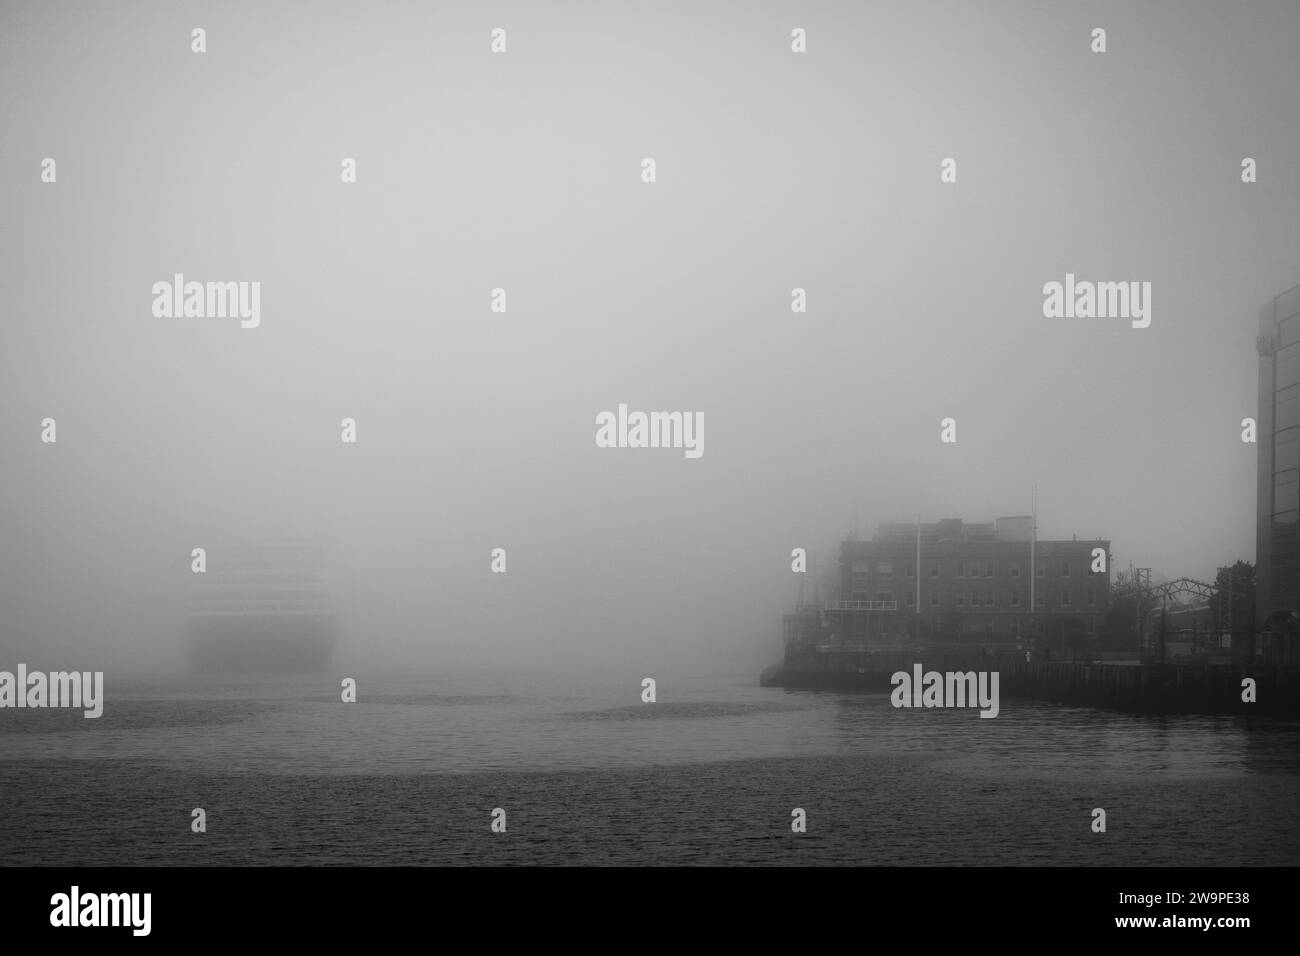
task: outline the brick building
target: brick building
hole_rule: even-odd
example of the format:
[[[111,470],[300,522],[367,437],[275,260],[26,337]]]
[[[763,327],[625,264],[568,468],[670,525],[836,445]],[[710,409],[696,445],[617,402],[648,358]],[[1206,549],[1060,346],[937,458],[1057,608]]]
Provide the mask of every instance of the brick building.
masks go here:
[[[863,642],[916,639],[979,640],[979,634],[992,641],[1044,635],[1051,643],[1058,637],[1095,635],[1109,606],[1109,573],[1094,573],[1095,549],[1101,549],[1109,568],[1110,541],[1101,539],[1087,540],[1035,541],[1032,518],[1018,515],[987,523],[966,523],[956,518],[920,525],[912,524],[883,524],[871,541],[850,537],[841,544],[839,595],[825,606],[836,641]]]

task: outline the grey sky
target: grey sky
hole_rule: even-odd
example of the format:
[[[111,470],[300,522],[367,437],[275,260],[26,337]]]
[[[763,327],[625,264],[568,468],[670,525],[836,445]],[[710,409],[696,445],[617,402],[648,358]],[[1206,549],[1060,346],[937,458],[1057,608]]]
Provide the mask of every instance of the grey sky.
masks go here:
[[[501,4],[6,4],[0,11],[0,660],[173,649],[170,621],[192,549],[217,532],[271,537],[301,527],[334,539],[353,636],[384,661],[486,662],[588,659],[653,668],[666,660],[771,658],[794,586],[789,550],[800,545],[827,559],[851,523],[1023,514],[1038,483],[1041,537],[1110,537],[1117,563],[1152,566],[1157,576],[1211,578],[1217,565],[1254,557],[1255,446],[1240,443],[1240,419],[1255,415],[1257,309],[1300,279],[1300,8],[1293,3],[985,4]],[[1041,287],[1065,277],[1153,283],[1152,327],[1137,331],[1122,319],[1044,319]],[[706,454],[595,447],[595,415],[625,402],[635,409],[703,412]],[[150,286],[178,272],[193,280],[260,280],[263,321],[152,318]],[[509,53],[489,54],[489,30],[507,28]],[[508,549],[508,574],[488,573],[490,549]],[[940,445],[939,420],[957,418],[958,444]],[[339,419],[357,418],[359,443],[339,442]],[[58,419],[58,445],[38,441],[43,417]],[[507,288],[509,312],[488,312],[491,288]],[[1109,53],[1089,52],[1092,27],[1107,28]],[[1259,183],[1239,182],[1243,156],[1259,161]],[[342,157],[358,160],[357,184],[339,183]],[[958,183],[939,183],[939,161],[957,159]],[[208,53],[189,52],[193,26],[207,29]],[[58,184],[39,181],[44,156],[58,160]],[[808,290],[808,314],[789,311],[794,286]],[[789,52],[793,27],[808,30],[808,53]],[[640,159],[656,158],[658,182],[640,183]]]

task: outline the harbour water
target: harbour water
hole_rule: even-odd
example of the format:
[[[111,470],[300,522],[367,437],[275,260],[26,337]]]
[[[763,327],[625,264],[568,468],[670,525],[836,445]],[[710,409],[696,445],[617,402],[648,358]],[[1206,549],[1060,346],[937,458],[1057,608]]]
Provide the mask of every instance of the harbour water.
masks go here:
[[[218,864],[433,864],[1294,865],[1300,862],[1300,722],[1277,719],[1132,715],[1003,698],[997,720],[980,719],[976,709],[893,709],[888,694],[762,688],[752,672],[658,677],[656,703],[641,702],[641,674],[475,673],[358,677],[358,703],[342,704],[336,677],[128,682],[109,675],[104,716],[88,721],[77,711],[0,710],[0,857],[7,865]],[[792,809],[806,810],[807,833],[791,832]],[[207,832],[191,832],[191,810],[205,810]],[[492,810],[506,810],[506,833],[491,832]],[[1090,829],[1096,807],[1106,809],[1106,833]]]

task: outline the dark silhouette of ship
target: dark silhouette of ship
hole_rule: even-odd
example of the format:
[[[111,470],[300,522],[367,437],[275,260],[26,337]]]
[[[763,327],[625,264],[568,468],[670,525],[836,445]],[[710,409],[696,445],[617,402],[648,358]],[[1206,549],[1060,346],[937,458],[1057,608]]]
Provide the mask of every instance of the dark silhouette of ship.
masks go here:
[[[207,572],[196,575],[187,616],[190,665],[194,671],[225,673],[289,673],[327,670],[338,638],[335,615],[327,580],[328,558],[326,546],[310,543],[277,543],[214,548],[207,554]]]

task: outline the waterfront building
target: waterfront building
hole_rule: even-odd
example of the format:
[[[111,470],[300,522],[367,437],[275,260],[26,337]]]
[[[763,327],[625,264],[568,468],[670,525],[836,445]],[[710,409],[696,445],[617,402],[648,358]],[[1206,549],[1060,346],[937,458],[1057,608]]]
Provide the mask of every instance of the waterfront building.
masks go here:
[[[891,643],[918,640],[987,643],[991,645],[1019,644],[1041,639],[1048,647],[1063,646],[1071,639],[1095,636],[1110,604],[1109,572],[1093,572],[1098,548],[1104,555],[1109,569],[1110,541],[1103,539],[1038,541],[1031,516],[1014,516],[986,523],[966,523],[956,518],[921,524],[883,524],[869,541],[850,535],[841,545],[839,595],[822,606],[822,635],[828,643]]]

